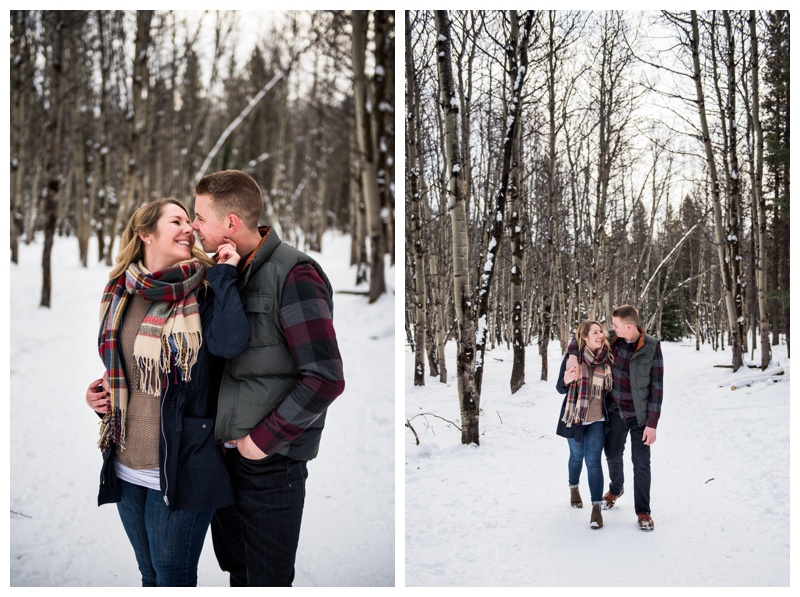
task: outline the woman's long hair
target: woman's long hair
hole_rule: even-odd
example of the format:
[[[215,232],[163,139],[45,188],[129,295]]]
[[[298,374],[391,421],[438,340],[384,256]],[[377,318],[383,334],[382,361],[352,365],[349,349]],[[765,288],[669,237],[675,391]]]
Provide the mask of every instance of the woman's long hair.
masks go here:
[[[576,332],[576,336],[578,344],[578,351],[581,355],[586,344],[585,338],[587,337],[593,325],[598,325],[603,332],[603,343],[606,348],[609,359],[613,360],[610,343],[609,340],[608,335],[602,325],[598,321],[592,320],[583,320],[578,326]]]
[[[116,260],[116,265],[109,274],[109,279],[114,280],[124,273],[130,264],[144,259],[144,244],[139,236],[139,232],[154,233],[158,222],[166,205],[173,204],[178,206],[189,216],[188,209],[176,198],[164,198],[146,204],[138,208],[130,218],[122,234],[120,244],[121,248]],[[207,267],[212,267],[215,263],[196,242],[192,248],[192,255]]]

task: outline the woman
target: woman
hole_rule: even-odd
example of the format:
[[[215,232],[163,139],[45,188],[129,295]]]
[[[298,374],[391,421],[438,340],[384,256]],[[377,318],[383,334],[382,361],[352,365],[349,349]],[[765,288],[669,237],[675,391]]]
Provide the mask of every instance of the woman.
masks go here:
[[[601,509],[604,479],[601,463],[601,458],[605,437],[605,399],[612,387],[611,350],[607,336],[599,322],[588,320],[579,325],[576,334],[578,341],[579,359],[577,367],[566,369],[568,354],[564,357],[558,378],[557,389],[561,394],[566,393],[556,433],[568,439],[570,454],[568,466],[571,506],[581,509],[583,505],[578,488],[582,463],[585,458],[592,502],[590,525],[593,529],[601,528],[603,524]]]
[[[199,555],[215,509],[233,504],[232,489],[221,455],[213,436],[218,387],[224,358],[233,358],[246,349],[250,332],[235,284],[239,257],[231,243],[220,247],[218,266],[196,244],[188,212],[178,200],[166,199],[143,205],[131,217],[121,239],[121,250],[102,296],[99,341],[99,352],[106,370],[102,379],[95,380],[87,390],[86,401],[102,418],[99,445],[104,455],[98,504],[116,502],[122,523],[133,547],[144,586],[196,586]]]

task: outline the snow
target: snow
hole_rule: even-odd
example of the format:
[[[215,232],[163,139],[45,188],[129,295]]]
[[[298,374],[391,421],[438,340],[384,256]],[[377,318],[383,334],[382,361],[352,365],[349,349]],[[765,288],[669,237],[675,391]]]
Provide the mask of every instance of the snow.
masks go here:
[[[652,452],[651,508],[656,529],[648,534],[638,530],[633,505],[633,480],[629,443],[625,457],[626,491],[613,510],[603,512],[604,528],[590,529],[590,508],[570,508],[567,475],[568,446],[566,440],[554,434],[562,398],[554,389],[562,355],[557,341],[548,346],[548,382],[540,381],[541,361],[535,350],[527,351],[526,384],[513,396],[509,391],[513,352],[503,346],[487,352],[481,400],[481,446],[462,446],[458,429],[459,415],[454,342],[447,345],[449,379],[446,385],[429,376],[423,388],[410,385],[413,357],[407,350],[405,415],[421,439],[418,447],[410,430],[405,429],[405,570],[407,587],[432,586],[658,587],[789,586],[790,557],[789,472],[789,365],[785,345],[773,347],[773,364],[767,373],[745,368],[736,373],[713,365],[730,364],[730,351],[716,353],[706,344],[696,353],[693,340],[662,343],[666,372],[663,410]],[[589,492],[585,469],[581,477],[581,494],[586,504]],[[731,391],[731,386],[756,378],[754,385]],[[603,459],[606,492],[608,482],[607,467]]]
[[[86,385],[102,372],[96,341],[100,294],[110,268],[96,262],[96,244],[91,245],[89,269],[79,267],[76,239],[56,238],[53,254],[53,308],[38,308],[41,285],[41,242],[20,246],[20,265],[10,264],[10,347],[10,586],[138,586],[141,582],[132,550],[113,505],[96,506],[101,457],[96,445],[99,421],[84,402]],[[395,432],[394,351],[395,344],[394,269],[387,261],[387,294],[370,306],[366,296],[337,293],[341,290],[354,290],[355,273],[349,266],[350,237],[327,233],[323,240],[323,254],[312,254],[323,265],[334,286],[335,323],[346,376],[346,390],[330,407],[318,457],[310,462],[306,502],[297,560],[295,586],[393,586],[395,582]],[[227,586],[227,577],[216,564],[209,532],[199,563],[199,586]]]

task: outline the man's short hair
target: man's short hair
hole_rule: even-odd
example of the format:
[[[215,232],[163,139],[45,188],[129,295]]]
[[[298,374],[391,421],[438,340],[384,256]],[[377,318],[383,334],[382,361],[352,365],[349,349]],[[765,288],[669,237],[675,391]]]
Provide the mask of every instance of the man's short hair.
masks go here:
[[[207,175],[200,179],[195,186],[194,195],[209,195],[212,199],[216,213],[221,219],[231,213],[239,217],[249,229],[256,230],[263,212],[264,204],[262,193],[256,181],[245,172],[237,170],[226,170]]]
[[[640,321],[638,311],[632,306],[627,304],[616,308],[612,311],[612,316],[626,321],[639,326]]]

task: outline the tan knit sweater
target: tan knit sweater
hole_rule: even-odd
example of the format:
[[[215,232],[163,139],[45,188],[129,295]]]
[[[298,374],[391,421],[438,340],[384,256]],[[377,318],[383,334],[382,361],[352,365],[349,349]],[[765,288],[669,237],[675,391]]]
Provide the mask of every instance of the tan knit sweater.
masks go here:
[[[152,303],[135,294],[130,297],[124,314],[120,334],[120,352],[129,393],[128,405],[125,418],[126,430],[125,450],[116,447],[118,461],[124,465],[137,470],[159,468],[158,452],[161,396],[153,396],[140,391],[135,385],[134,373],[136,369],[133,357],[134,343],[140,327]]]
[[[587,424],[592,423],[600,420],[604,418],[604,414],[602,404],[602,398],[593,397],[591,391],[585,419],[582,423]]]

